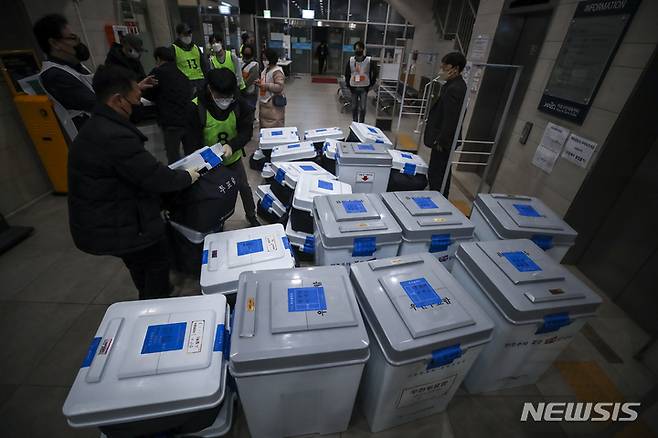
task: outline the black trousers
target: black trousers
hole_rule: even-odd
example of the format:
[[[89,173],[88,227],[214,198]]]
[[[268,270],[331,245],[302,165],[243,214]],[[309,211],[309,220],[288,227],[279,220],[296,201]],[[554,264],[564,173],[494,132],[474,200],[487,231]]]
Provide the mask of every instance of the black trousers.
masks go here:
[[[155,244],[146,248],[120,256],[130,273],[133,281],[139,292],[139,300],[145,299],[164,298],[170,296],[171,290],[171,286],[169,280],[170,258],[169,245],[164,237]]]
[[[325,69],[326,65],[326,58],[324,57],[320,57],[318,58],[319,68],[319,74],[322,74],[327,70]]]
[[[163,126],[164,141],[168,163],[171,164],[182,158],[180,151],[180,146],[182,142],[184,156],[189,155],[197,149],[194,145],[190,143],[190,139],[188,134],[188,130],[184,127],[170,126]]]
[[[448,197],[450,187],[451,171],[451,166],[448,165],[449,156],[450,154],[449,150],[445,151],[436,146],[431,151],[430,161],[428,169],[429,190],[440,191],[446,169],[448,167],[448,177],[445,189],[443,194],[447,199]]]
[[[256,208],[252,191],[250,187],[242,159],[241,159],[227,167],[236,172],[238,181],[238,187],[244,210],[247,218],[252,218],[256,216]]]

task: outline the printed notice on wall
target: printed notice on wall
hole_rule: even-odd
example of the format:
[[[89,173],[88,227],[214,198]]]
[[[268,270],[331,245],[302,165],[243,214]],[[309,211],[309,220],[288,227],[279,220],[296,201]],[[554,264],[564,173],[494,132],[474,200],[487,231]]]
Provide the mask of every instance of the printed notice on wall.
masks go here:
[[[562,158],[572,162],[581,167],[586,168],[598,144],[596,143],[571,133],[566,143],[565,148],[562,154]]]
[[[544,172],[551,173],[555,164],[561,153],[570,131],[566,128],[554,124],[549,122],[546,127],[540,143],[538,146],[532,161],[532,164],[543,170]]]

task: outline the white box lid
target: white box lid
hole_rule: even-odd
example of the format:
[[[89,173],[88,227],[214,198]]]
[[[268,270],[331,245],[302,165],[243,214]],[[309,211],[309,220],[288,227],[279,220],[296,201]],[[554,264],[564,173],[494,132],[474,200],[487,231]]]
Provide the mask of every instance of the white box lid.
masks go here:
[[[380,129],[374,126],[363,123],[356,122],[352,122],[350,126],[351,129],[359,139],[362,143],[381,143],[392,147],[392,142],[388,138]]]
[[[282,127],[278,128],[261,128],[259,136],[259,147],[262,149],[270,149],[276,146],[288,143],[293,143],[299,141],[298,131],[296,127]]]
[[[197,150],[191,154],[167,166],[172,170],[199,169],[205,168],[206,170],[210,170],[222,163],[222,158],[224,151],[224,147],[218,143],[212,146],[205,146]]]
[[[319,196],[337,194],[352,194],[352,187],[348,184],[337,180],[329,179],[323,176],[302,174],[299,179],[296,186],[292,204],[294,208],[312,213],[313,207],[313,198]]]
[[[287,211],[286,206],[275,196],[271,190],[270,185],[259,185],[257,187],[256,194],[261,202],[261,207],[270,212],[274,212],[278,217],[283,217]]]
[[[427,163],[418,155],[408,152],[393,149],[389,149],[388,151],[392,158],[392,168],[397,170],[402,173],[412,175],[420,174],[427,175],[428,167]]]
[[[224,295],[173,298],[115,303],[108,308],[63,407],[63,412],[72,426],[82,427],[118,424],[198,411],[216,406],[222,401],[226,374],[224,355],[226,319],[228,310]]]
[[[322,176],[328,179],[336,179],[336,177],[316,163],[309,161],[301,161],[297,162],[272,162],[271,165],[274,175],[275,180],[280,184],[288,187],[294,189],[300,176],[302,173]]]
[[[330,159],[335,160],[338,147],[338,146],[341,142],[337,140],[330,139],[326,139],[324,143],[323,148],[323,152],[326,157]]]
[[[286,161],[309,160],[315,158],[317,153],[312,141],[304,141],[302,142],[298,142],[277,146],[272,149],[271,157],[270,158],[272,162],[277,161]]]
[[[307,130],[305,132],[305,140],[309,140],[315,142],[330,139],[343,140],[345,136],[341,128],[337,127],[332,127],[328,128],[319,128]]]

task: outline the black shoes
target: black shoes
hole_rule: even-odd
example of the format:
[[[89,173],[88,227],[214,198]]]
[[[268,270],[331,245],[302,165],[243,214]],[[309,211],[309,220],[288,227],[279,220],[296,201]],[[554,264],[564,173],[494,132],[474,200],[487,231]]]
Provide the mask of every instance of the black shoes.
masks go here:
[[[247,217],[247,221],[248,221],[250,225],[248,226],[252,227],[256,227],[261,226],[261,224],[256,217],[257,216],[250,216],[252,217]]]

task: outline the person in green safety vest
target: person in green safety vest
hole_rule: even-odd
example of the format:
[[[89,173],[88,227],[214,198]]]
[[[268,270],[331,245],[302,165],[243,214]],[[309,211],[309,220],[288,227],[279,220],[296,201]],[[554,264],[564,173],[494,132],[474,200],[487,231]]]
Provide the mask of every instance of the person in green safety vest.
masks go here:
[[[240,90],[244,90],[245,86],[242,76],[241,65],[241,60],[234,54],[225,50],[224,44],[222,36],[218,34],[215,34],[210,37],[210,45],[211,49],[209,55],[210,68],[213,69],[227,68],[234,73]]]
[[[197,105],[198,111],[192,112],[188,125],[190,140],[201,147],[214,145],[218,143],[224,145],[225,151],[222,164],[235,171],[237,178],[237,183],[247,220],[251,226],[260,226],[256,216],[256,210],[253,196],[241,158],[245,155],[244,148],[251,139],[253,131],[253,111],[248,104],[240,95],[235,74],[227,68],[211,69],[207,75],[207,84],[203,92],[198,95],[192,102]]]
[[[209,66],[206,58],[202,53],[201,49],[192,41],[192,31],[189,25],[185,23],[181,23],[176,26],[177,39],[172,43],[172,50],[175,54],[176,64],[179,69],[189,80],[195,95],[203,89],[205,82],[205,74],[209,71]]]

